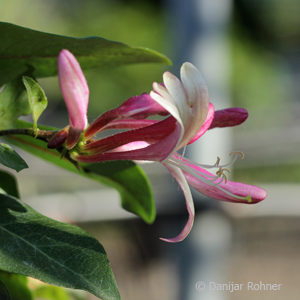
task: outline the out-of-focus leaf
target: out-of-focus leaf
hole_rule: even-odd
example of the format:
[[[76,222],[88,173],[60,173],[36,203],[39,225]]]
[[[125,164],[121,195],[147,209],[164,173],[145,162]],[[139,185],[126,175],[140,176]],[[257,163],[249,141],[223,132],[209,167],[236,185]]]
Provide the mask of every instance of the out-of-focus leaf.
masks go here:
[[[90,292],[104,300],[115,300],[120,299],[119,294],[111,268],[104,249],[98,241],[81,229],[75,226],[50,219],[36,212],[29,206],[13,197],[8,195],[0,194],[0,242],[0,269],[10,272],[24,275],[36,278],[47,283],[70,288],[82,289]]]
[[[4,292],[2,296],[0,287],[0,299],[3,300],[32,300],[33,298],[32,294],[30,290],[27,285],[27,279],[25,276],[16,274],[9,273],[2,271],[0,271],[0,286],[2,282],[2,288]]]
[[[118,66],[124,64],[151,62],[159,63],[170,64],[170,60],[165,56],[155,51],[144,48],[135,48],[119,42],[112,41],[99,37],[74,38],[41,32],[4,22],[0,22],[0,34],[1,38],[0,49],[0,86],[4,83],[9,81],[31,70],[34,77],[43,77],[52,76],[57,74],[57,56],[62,49],[67,49],[73,53],[79,61],[83,69],[91,68],[99,66]]]
[[[15,123],[19,116],[23,115],[27,115],[31,113],[31,111],[26,94],[24,86],[21,79],[18,78],[3,86],[0,92],[0,130],[7,129],[15,127]]]
[[[8,290],[5,284],[0,280],[0,299],[3,300],[12,300]]]
[[[89,176],[90,177],[98,181],[103,182],[117,189],[121,195],[121,203],[123,208],[141,217],[146,223],[152,223],[155,218],[156,211],[150,184],[145,174],[141,168],[132,161],[113,161],[109,162],[105,162],[85,165],[85,168],[90,171]]]
[[[141,217],[146,223],[152,223],[155,218],[155,205],[150,184],[143,170],[132,161],[116,161],[93,164],[86,164],[82,165],[84,169],[80,173],[78,170],[72,163],[65,158],[61,158],[61,155],[55,150],[47,148],[47,144],[44,142],[28,136],[12,136],[7,138],[8,141],[22,149],[32,154],[63,168],[76,173],[100,182],[117,189],[120,194],[122,207],[127,210]],[[18,126],[24,128],[30,128],[32,124],[22,121],[18,121]],[[55,130],[55,128],[42,126],[38,126],[41,129]]]
[[[11,174],[5,171],[1,170],[0,171],[0,188],[6,193],[17,198],[19,198],[19,193],[16,178]]]
[[[31,78],[27,76],[23,76],[23,82],[25,86],[27,91],[28,101],[30,105],[32,113],[33,119],[33,128],[36,129],[37,127],[37,122],[39,118],[42,113],[46,108],[48,103],[47,98],[43,90],[39,84],[34,80]]]
[[[28,168],[28,166],[24,160],[20,157],[18,153],[14,151],[14,149],[10,146],[6,144],[2,143],[0,143],[0,163],[4,165],[17,171],[18,172],[25,168]]]
[[[62,288],[56,286],[48,285],[42,285],[40,286],[34,290],[34,295],[37,299],[46,300],[73,300],[73,299],[69,294],[67,291]]]

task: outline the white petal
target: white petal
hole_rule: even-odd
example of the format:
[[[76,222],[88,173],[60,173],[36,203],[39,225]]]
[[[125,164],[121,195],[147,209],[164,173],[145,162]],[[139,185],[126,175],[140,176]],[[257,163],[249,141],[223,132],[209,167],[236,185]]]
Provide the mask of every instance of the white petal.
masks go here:
[[[176,105],[175,101],[174,100],[171,96],[166,88],[162,85],[156,82],[153,82],[153,90],[160,95],[166,99],[166,100],[174,105]]]
[[[179,123],[182,127],[182,129],[184,129],[183,125],[179,112],[177,108],[169,98],[170,98],[170,95],[166,96],[163,96],[153,91],[151,91],[150,94],[151,98],[154,100],[168,111]]]
[[[209,103],[209,97],[207,87],[205,82],[201,74],[197,69],[197,68],[190,63],[184,63],[181,68],[181,78],[186,92],[188,96],[188,101],[191,111],[187,122],[185,122],[185,133],[181,142],[178,147],[178,149],[185,146],[195,135],[199,130],[205,121],[208,113]]]
[[[188,95],[188,100],[190,105],[192,105],[197,101],[209,102],[209,98],[208,89],[205,81],[202,75],[198,69],[192,64],[188,62],[187,62],[182,65],[180,72],[181,76],[181,77],[185,90]]]
[[[185,93],[184,88],[181,82],[176,76],[169,72],[165,72],[163,75],[163,80],[166,87],[166,88],[171,96],[174,100],[175,104],[177,107],[180,113],[180,115],[185,115],[184,113],[186,109],[187,105],[187,98]]]
[[[186,205],[189,216],[188,220],[185,226],[181,232],[176,237],[172,238],[161,238],[161,240],[168,242],[179,242],[185,239],[191,230],[194,222],[194,216],[195,214],[194,205],[191,192],[189,186],[185,177],[181,169],[175,166],[165,163],[165,166],[176,180],[180,186],[184,194],[186,202]]]

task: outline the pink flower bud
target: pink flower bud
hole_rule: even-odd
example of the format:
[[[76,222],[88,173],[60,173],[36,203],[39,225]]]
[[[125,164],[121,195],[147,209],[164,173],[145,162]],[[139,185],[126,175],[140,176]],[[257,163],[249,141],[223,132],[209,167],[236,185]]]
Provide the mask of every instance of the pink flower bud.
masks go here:
[[[213,121],[208,129],[212,129],[218,127],[229,127],[236,126],[244,122],[248,117],[248,113],[246,109],[240,108],[226,108],[228,109],[224,109],[215,111],[214,117]]]
[[[89,98],[89,89],[86,80],[78,62],[74,56],[69,50],[63,49],[60,53],[58,57],[58,68],[59,82],[60,86],[69,114],[70,126],[77,130],[84,130],[87,125],[87,110]]]

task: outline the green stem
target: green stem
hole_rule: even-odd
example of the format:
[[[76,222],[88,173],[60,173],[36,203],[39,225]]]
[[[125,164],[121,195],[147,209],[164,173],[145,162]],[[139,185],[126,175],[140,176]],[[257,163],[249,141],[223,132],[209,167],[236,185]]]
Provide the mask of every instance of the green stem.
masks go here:
[[[14,129],[0,130],[0,136],[15,135],[27,135],[33,137],[35,137],[41,140],[48,142],[49,140],[57,131],[53,131],[41,130],[39,129],[35,130],[31,128],[20,128],[18,129]]]

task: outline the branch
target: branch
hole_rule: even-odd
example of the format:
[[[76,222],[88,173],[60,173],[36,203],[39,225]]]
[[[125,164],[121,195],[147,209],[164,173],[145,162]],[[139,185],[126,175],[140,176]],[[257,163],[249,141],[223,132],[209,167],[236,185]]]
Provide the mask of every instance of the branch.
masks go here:
[[[22,128],[18,129],[14,129],[0,130],[0,136],[15,135],[26,135],[48,142],[49,140],[57,131],[53,131],[41,130],[39,129],[35,130],[31,128]]]

